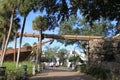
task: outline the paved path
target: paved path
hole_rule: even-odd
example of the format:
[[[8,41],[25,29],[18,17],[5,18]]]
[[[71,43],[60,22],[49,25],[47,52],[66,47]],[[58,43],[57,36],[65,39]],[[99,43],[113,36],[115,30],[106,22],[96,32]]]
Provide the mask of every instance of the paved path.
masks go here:
[[[37,75],[30,78],[30,80],[96,80],[92,78],[92,77],[79,72],[74,72],[69,69],[62,67],[56,68],[52,68],[48,67],[43,73],[37,74]]]

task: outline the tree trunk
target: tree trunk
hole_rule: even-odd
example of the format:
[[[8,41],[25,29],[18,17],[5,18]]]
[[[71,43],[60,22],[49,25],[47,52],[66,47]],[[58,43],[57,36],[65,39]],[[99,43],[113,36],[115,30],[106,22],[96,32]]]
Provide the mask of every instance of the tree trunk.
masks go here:
[[[6,38],[6,34],[5,33],[6,33],[6,29],[4,28],[4,35],[2,43],[2,52],[4,50]]]
[[[41,60],[42,48],[42,37],[41,39],[42,35],[42,30],[39,30],[39,40],[38,47],[37,60],[37,71],[40,72],[41,71],[40,66],[41,68]]]
[[[24,19],[22,28],[21,32],[20,39],[19,47],[17,57],[16,68],[18,66],[19,62],[20,54],[22,42],[22,39],[24,31],[26,20],[27,16],[25,16]]]
[[[90,66],[90,61],[91,63],[90,59],[90,55],[89,48],[90,50],[89,40],[88,42],[88,66]]]
[[[40,64],[41,62],[41,58],[42,48],[41,50],[42,42],[41,38],[42,32],[40,29],[39,34],[39,39],[38,48],[38,52],[36,58],[37,56],[36,60],[37,58],[37,63]]]
[[[9,30],[5,44],[5,46],[2,54],[1,63],[1,67],[3,64],[4,60],[4,56],[5,56],[8,43],[10,36],[12,28],[13,23],[14,13],[16,11],[13,10],[11,15],[10,22],[10,26]]]
[[[15,32],[14,41],[14,53],[13,60],[15,63],[16,59],[16,50],[17,38],[16,39],[17,33],[16,32],[18,31]]]
[[[36,62],[38,65],[39,57],[39,37],[38,39],[37,50],[36,58]]]
[[[6,29],[4,27],[4,34],[2,44],[2,54],[5,46],[6,36]],[[1,58],[0,60],[1,62]],[[1,56],[2,56],[2,55],[1,54]]]
[[[40,30],[39,33],[40,34],[39,37],[39,63],[41,63],[41,59],[42,51],[42,30]]]

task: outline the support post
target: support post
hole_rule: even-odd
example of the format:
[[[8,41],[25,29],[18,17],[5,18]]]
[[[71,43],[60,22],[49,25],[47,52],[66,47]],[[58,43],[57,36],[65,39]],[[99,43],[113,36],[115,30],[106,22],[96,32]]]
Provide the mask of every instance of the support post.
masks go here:
[[[32,75],[36,75],[36,69],[34,64],[32,70]]]

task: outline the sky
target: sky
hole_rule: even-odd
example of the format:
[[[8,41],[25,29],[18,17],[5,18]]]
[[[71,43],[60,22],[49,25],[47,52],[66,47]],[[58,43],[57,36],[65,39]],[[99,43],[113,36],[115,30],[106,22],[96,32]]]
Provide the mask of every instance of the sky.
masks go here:
[[[37,16],[42,15],[38,10],[35,14],[32,10],[32,13],[31,11],[27,17],[25,28],[24,32],[27,33],[32,33],[30,34],[35,33],[37,34],[38,32],[34,30],[32,30],[32,22]],[[60,46],[60,48],[66,48],[68,50],[72,50],[70,49],[74,50],[74,47],[77,45],[64,46],[64,45],[60,43],[55,40],[54,41],[51,45],[48,43],[42,46],[44,51],[45,46],[55,47],[56,46]],[[23,37],[22,43],[22,47],[25,43],[28,43],[32,46],[35,41],[37,44],[38,40],[37,38],[27,37]],[[48,30],[43,33],[50,34],[57,34],[59,30],[57,27],[54,31],[50,31]],[[9,47],[14,47],[14,41],[13,41],[9,43],[8,46]],[[17,40],[17,48],[19,45],[19,37]],[[22,19],[21,21],[20,24],[24,23],[22,22],[23,20],[23,17],[19,17]],[[45,39],[44,41],[48,40],[49,39]],[[18,31],[21,32],[21,30]]]

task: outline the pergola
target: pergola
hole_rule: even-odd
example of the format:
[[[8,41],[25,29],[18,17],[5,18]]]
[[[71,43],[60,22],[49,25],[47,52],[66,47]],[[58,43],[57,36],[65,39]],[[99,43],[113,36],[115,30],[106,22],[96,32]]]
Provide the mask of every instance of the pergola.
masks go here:
[[[42,37],[47,38],[59,39],[72,40],[83,40],[88,41],[94,39],[103,39],[103,36],[87,36],[73,35],[63,35],[49,34],[42,34]],[[30,37],[39,38],[39,34],[33,34],[35,33],[32,34],[28,33],[24,33],[23,36],[26,37]],[[20,33],[17,33],[18,38],[20,35]]]
[[[32,34],[28,33],[24,33],[23,36],[26,37],[40,38],[40,35],[41,35],[41,38],[48,38],[57,39],[70,40],[78,40],[89,41],[95,39],[104,39],[104,37],[102,36],[87,36],[73,35],[62,35],[52,34],[33,34],[35,33]],[[42,47],[42,42],[39,42],[40,48]],[[21,36],[20,35],[19,31],[17,34],[17,37]],[[40,53],[40,55],[41,55],[41,54]]]

